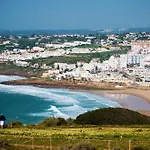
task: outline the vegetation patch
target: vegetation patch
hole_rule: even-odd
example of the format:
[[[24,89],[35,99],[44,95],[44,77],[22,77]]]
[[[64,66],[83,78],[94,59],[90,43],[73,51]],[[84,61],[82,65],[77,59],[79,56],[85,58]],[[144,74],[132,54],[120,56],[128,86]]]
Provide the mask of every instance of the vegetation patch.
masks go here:
[[[89,112],[87,112],[78,116],[75,121],[75,123],[85,125],[89,124],[92,125],[126,125],[149,124],[150,122],[150,117],[143,115],[137,112],[132,111],[127,109],[119,108],[102,108],[104,109],[99,109]],[[141,128],[140,131],[141,132],[142,132]]]

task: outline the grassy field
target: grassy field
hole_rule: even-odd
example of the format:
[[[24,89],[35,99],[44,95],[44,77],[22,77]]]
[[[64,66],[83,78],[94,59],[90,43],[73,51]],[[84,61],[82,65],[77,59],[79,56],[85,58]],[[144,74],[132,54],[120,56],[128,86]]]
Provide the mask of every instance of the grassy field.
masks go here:
[[[111,56],[115,54],[126,54],[128,51],[128,49],[123,49],[125,50],[119,50],[109,51],[103,52],[91,53],[81,54],[83,53],[79,54],[74,54],[66,56],[51,57],[45,58],[41,58],[30,60],[28,61],[31,62],[33,64],[38,62],[39,64],[43,64],[52,65],[56,62],[63,63],[69,63],[67,64],[77,63],[77,61],[83,61],[87,63],[88,63],[94,58],[100,58],[101,61],[106,60],[108,60],[110,57]]]
[[[17,66],[11,63],[0,63],[0,74],[9,74],[7,75],[11,74],[10,75],[12,74],[22,76],[38,76],[43,75],[41,74],[45,71],[44,70],[40,68],[36,69],[38,68],[35,69],[30,67],[25,67]]]
[[[150,126],[146,127],[148,126],[128,127],[110,127],[100,126],[98,127],[68,127],[53,127],[45,129],[36,129],[22,128],[18,128],[6,129],[0,130],[0,134],[3,135],[17,135],[43,137],[49,137],[58,138],[62,137],[67,138],[82,138],[84,139],[89,138],[105,140],[123,139],[128,140],[126,139],[135,140],[150,140]]]
[[[89,143],[95,146],[98,150],[107,149],[108,149],[108,147],[114,148],[115,147],[120,148],[125,150],[128,149],[130,141],[128,140],[131,140],[132,145],[131,143],[132,148],[139,146],[149,149],[150,147],[150,126],[130,126],[126,127],[120,126],[97,126],[93,127],[61,127],[42,129],[17,128],[7,129],[0,130],[0,138],[3,139],[7,139],[12,144],[19,144],[30,145],[32,149],[33,144],[34,142],[34,147],[38,149],[38,146],[45,146],[45,149],[49,148],[50,144],[53,145],[54,149],[58,150],[57,149],[56,147],[68,146],[69,144],[74,145],[76,145],[80,143]]]

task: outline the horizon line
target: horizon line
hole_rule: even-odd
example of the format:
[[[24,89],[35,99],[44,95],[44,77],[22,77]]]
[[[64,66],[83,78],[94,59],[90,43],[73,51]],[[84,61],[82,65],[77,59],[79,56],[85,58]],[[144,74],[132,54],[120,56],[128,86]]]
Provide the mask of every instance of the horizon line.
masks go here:
[[[123,27],[109,28],[105,28],[93,29],[83,28],[77,29],[79,28],[74,29],[76,28],[70,29],[41,29],[43,28],[39,29],[0,29],[0,31],[30,31],[33,30],[31,31],[36,30],[50,30],[54,31],[59,30],[68,30],[66,31],[73,30],[87,30],[92,31],[105,30],[109,30],[107,29],[111,30],[124,29],[128,30],[126,29],[137,29],[144,28],[142,29],[150,28],[150,26],[146,27],[125,27],[127,28]]]

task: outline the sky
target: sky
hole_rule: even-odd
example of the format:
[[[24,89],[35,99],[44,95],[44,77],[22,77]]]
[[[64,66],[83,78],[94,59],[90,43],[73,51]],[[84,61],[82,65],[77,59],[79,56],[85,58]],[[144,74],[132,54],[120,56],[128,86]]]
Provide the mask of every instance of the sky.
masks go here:
[[[61,29],[94,29],[92,30],[101,29],[118,28],[141,27],[150,27],[150,0],[0,0],[0,29],[18,30],[47,29],[54,29],[52,30]]]

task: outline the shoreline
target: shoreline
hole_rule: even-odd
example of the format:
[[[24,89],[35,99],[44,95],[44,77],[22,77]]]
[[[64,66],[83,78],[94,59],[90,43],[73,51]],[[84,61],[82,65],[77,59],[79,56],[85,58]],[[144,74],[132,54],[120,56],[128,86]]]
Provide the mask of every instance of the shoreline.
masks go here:
[[[78,91],[82,91],[97,95],[102,96],[102,94],[125,94],[142,98],[143,99],[150,104],[150,90],[149,88],[145,90],[144,89],[136,88],[131,88],[125,87],[122,89],[117,89],[114,84],[102,83],[93,83],[95,84],[87,83],[78,83],[66,81],[47,81],[49,80],[38,78],[40,79],[34,78],[30,78],[28,79],[20,80],[16,80],[3,82],[0,84],[13,85],[30,85],[43,88],[66,88]],[[150,116],[150,111],[148,110],[135,110],[145,115]],[[128,108],[124,106],[127,105],[120,102],[119,101],[119,100],[115,102],[117,102],[124,108]]]
[[[34,77],[38,75],[35,73],[31,73],[21,72],[17,72],[14,70],[3,70],[5,71],[0,70],[0,75],[4,75],[13,76],[28,77],[29,78],[30,77]]]
[[[149,103],[150,103],[150,90],[148,90],[134,89],[132,87],[132,89],[114,90],[110,91],[112,90],[108,90],[100,91],[92,90],[91,93],[99,95],[103,93],[106,94],[124,94],[131,95],[142,98],[143,99]]]
[[[146,91],[138,89],[125,89],[123,90],[103,90],[103,91],[101,90],[97,91],[99,90],[95,91],[97,90],[87,91],[87,92],[101,96],[108,97],[104,94],[114,94],[114,95],[116,94],[121,95],[134,96],[138,98],[140,98],[144,100],[149,104],[150,104],[150,90],[146,90]],[[121,100],[118,100],[115,99],[113,100],[121,105],[121,107],[128,109],[130,109],[130,103],[122,101],[124,102],[119,101]],[[150,116],[150,108],[149,110],[143,109],[137,109],[133,111],[136,111],[147,116]],[[136,100],[137,104],[136,102],[135,107],[136,109],[136,106],[141,105],[137,103],[139,102],[137,101]],[[132,108],[131,110],[133,110]],[[131,101],[132,103],[132,100]]]
[[[47,79],[39,78],[26,78],[28,79],[18,80],[14,80],[1,82],[1,84],[10,85],[29,85],[41,87],[46,88],[66,88],[71,89],[88,90],[114,90],[115,84],[104,83],[100,83],[94,82],[91,84],[91,82],[78,82],[62,81],[52,81]]]

